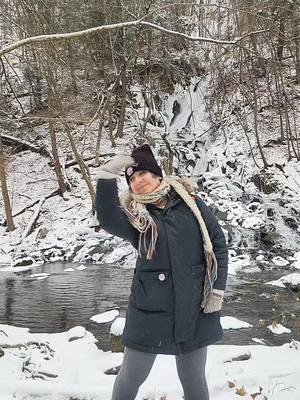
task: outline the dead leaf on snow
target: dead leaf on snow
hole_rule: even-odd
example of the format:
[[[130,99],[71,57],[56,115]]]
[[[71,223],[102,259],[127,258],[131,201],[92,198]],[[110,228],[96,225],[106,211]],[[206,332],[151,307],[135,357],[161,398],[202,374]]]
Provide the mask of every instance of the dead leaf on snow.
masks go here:
[[[235,393],[241,396],[244,396],[248,393],[244,390],[246,389],[242,386],[241,388],[237,388]]]
[[[277,328],[277,322],[278,321],[274,320],[272,322],[272,328],[275,329]]]
[[[228,384],[229,388],[234,388],[235,387],[235,383],[230,381],[228,381]]]

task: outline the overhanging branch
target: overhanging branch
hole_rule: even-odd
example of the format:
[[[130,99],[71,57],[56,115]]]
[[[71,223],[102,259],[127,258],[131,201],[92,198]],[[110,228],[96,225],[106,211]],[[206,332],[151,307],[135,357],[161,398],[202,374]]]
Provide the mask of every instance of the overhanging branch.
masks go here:
[[[99,32],[134,26],[147,26],[156,30],[158,30],[172,36],[180,37],[190,41],[197,42],[211,43],[218,45],[236,45],[247,37],[267,32],[269,30],[257,30],[246,34],[233,40],[226,40],[209,38],[196,36],[192,36],[179,32],[167,29],[156,24],[144,21],[141,19],[137,20],[107,25],[103,25],[75,32],[54,34],[34,36],[23,39],[0,49],[0,57],[18,48],[29,44],[46,42],[51,41],[56,41],[66,39],[70,39],[88,35]]]

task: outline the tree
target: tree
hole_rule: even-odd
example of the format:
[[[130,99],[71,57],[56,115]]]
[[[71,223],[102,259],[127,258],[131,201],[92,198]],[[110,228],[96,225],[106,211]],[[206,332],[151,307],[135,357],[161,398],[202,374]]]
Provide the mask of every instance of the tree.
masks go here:
[[[12,212],[10,200],[7,183],[6,176],[5,160],[6,160],[3,146],[1,132],[0,133],[0,178],[2,195],[4,203],[5,212],[7,225],[7,231],[13,231],[15,228],[12,215]]]

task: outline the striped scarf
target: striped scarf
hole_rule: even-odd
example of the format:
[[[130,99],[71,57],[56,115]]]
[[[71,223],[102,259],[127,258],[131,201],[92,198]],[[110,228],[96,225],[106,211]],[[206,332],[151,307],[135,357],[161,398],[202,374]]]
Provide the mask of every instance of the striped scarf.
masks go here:
[[[147,209],[146,204],[153,204],[157,203],[167,196],[172,187],[183,200],[191,210],[198,221],[203,240],[206,263],[206,272],[204,281],[203,296],[201,307],[204,308],[208,300],[208,298],[213,288],[214,283],[217,278],[217,261],[213,249],[212,243],[205,223],[203,219],[194,197],[190,195],[182,184],[178,181],[179,177],[169,176],[162,180],[158,188],[153,192],[141,195],[131,193],[132,199],[125,209],[127,215],[130,223],[140,232],[138,250],[139,256],[145,253],[147,259],[152,259],[155,251],[156,242],[158,236],[157,227],[153,219]],[[150,239],[147,240],[148,232],[150,233]]]

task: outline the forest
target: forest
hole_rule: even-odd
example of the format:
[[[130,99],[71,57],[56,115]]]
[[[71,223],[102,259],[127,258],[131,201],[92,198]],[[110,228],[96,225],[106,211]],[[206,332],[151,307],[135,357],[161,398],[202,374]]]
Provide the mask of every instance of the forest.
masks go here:
[[[104,231],[96,216],[96,191],[98,171],[116,155],[130,154],[135,147],[149,143],[165,175],[182,176],[192,179],[198,195],[217,218],[226,238],[229,251],[228,277],[221,319],[224,336],[220,344],[209,346],[207,373],[209,392],[213,400],[297,400],[300,389],[299,351],[300,347],[299,291],[300,285],[300,0],[214,0],[173,1],[167,0],[89,0],[0,0],[0,393],[1,400],[108,400],[123,357],[119,339],[123,332],[136,252],[128,242]],[[138,395],[137,400],[178,400],[184,398],[171,356],[159,356],[154,370]],[[127,188],[124,177],[118,183],[120,192]]]

